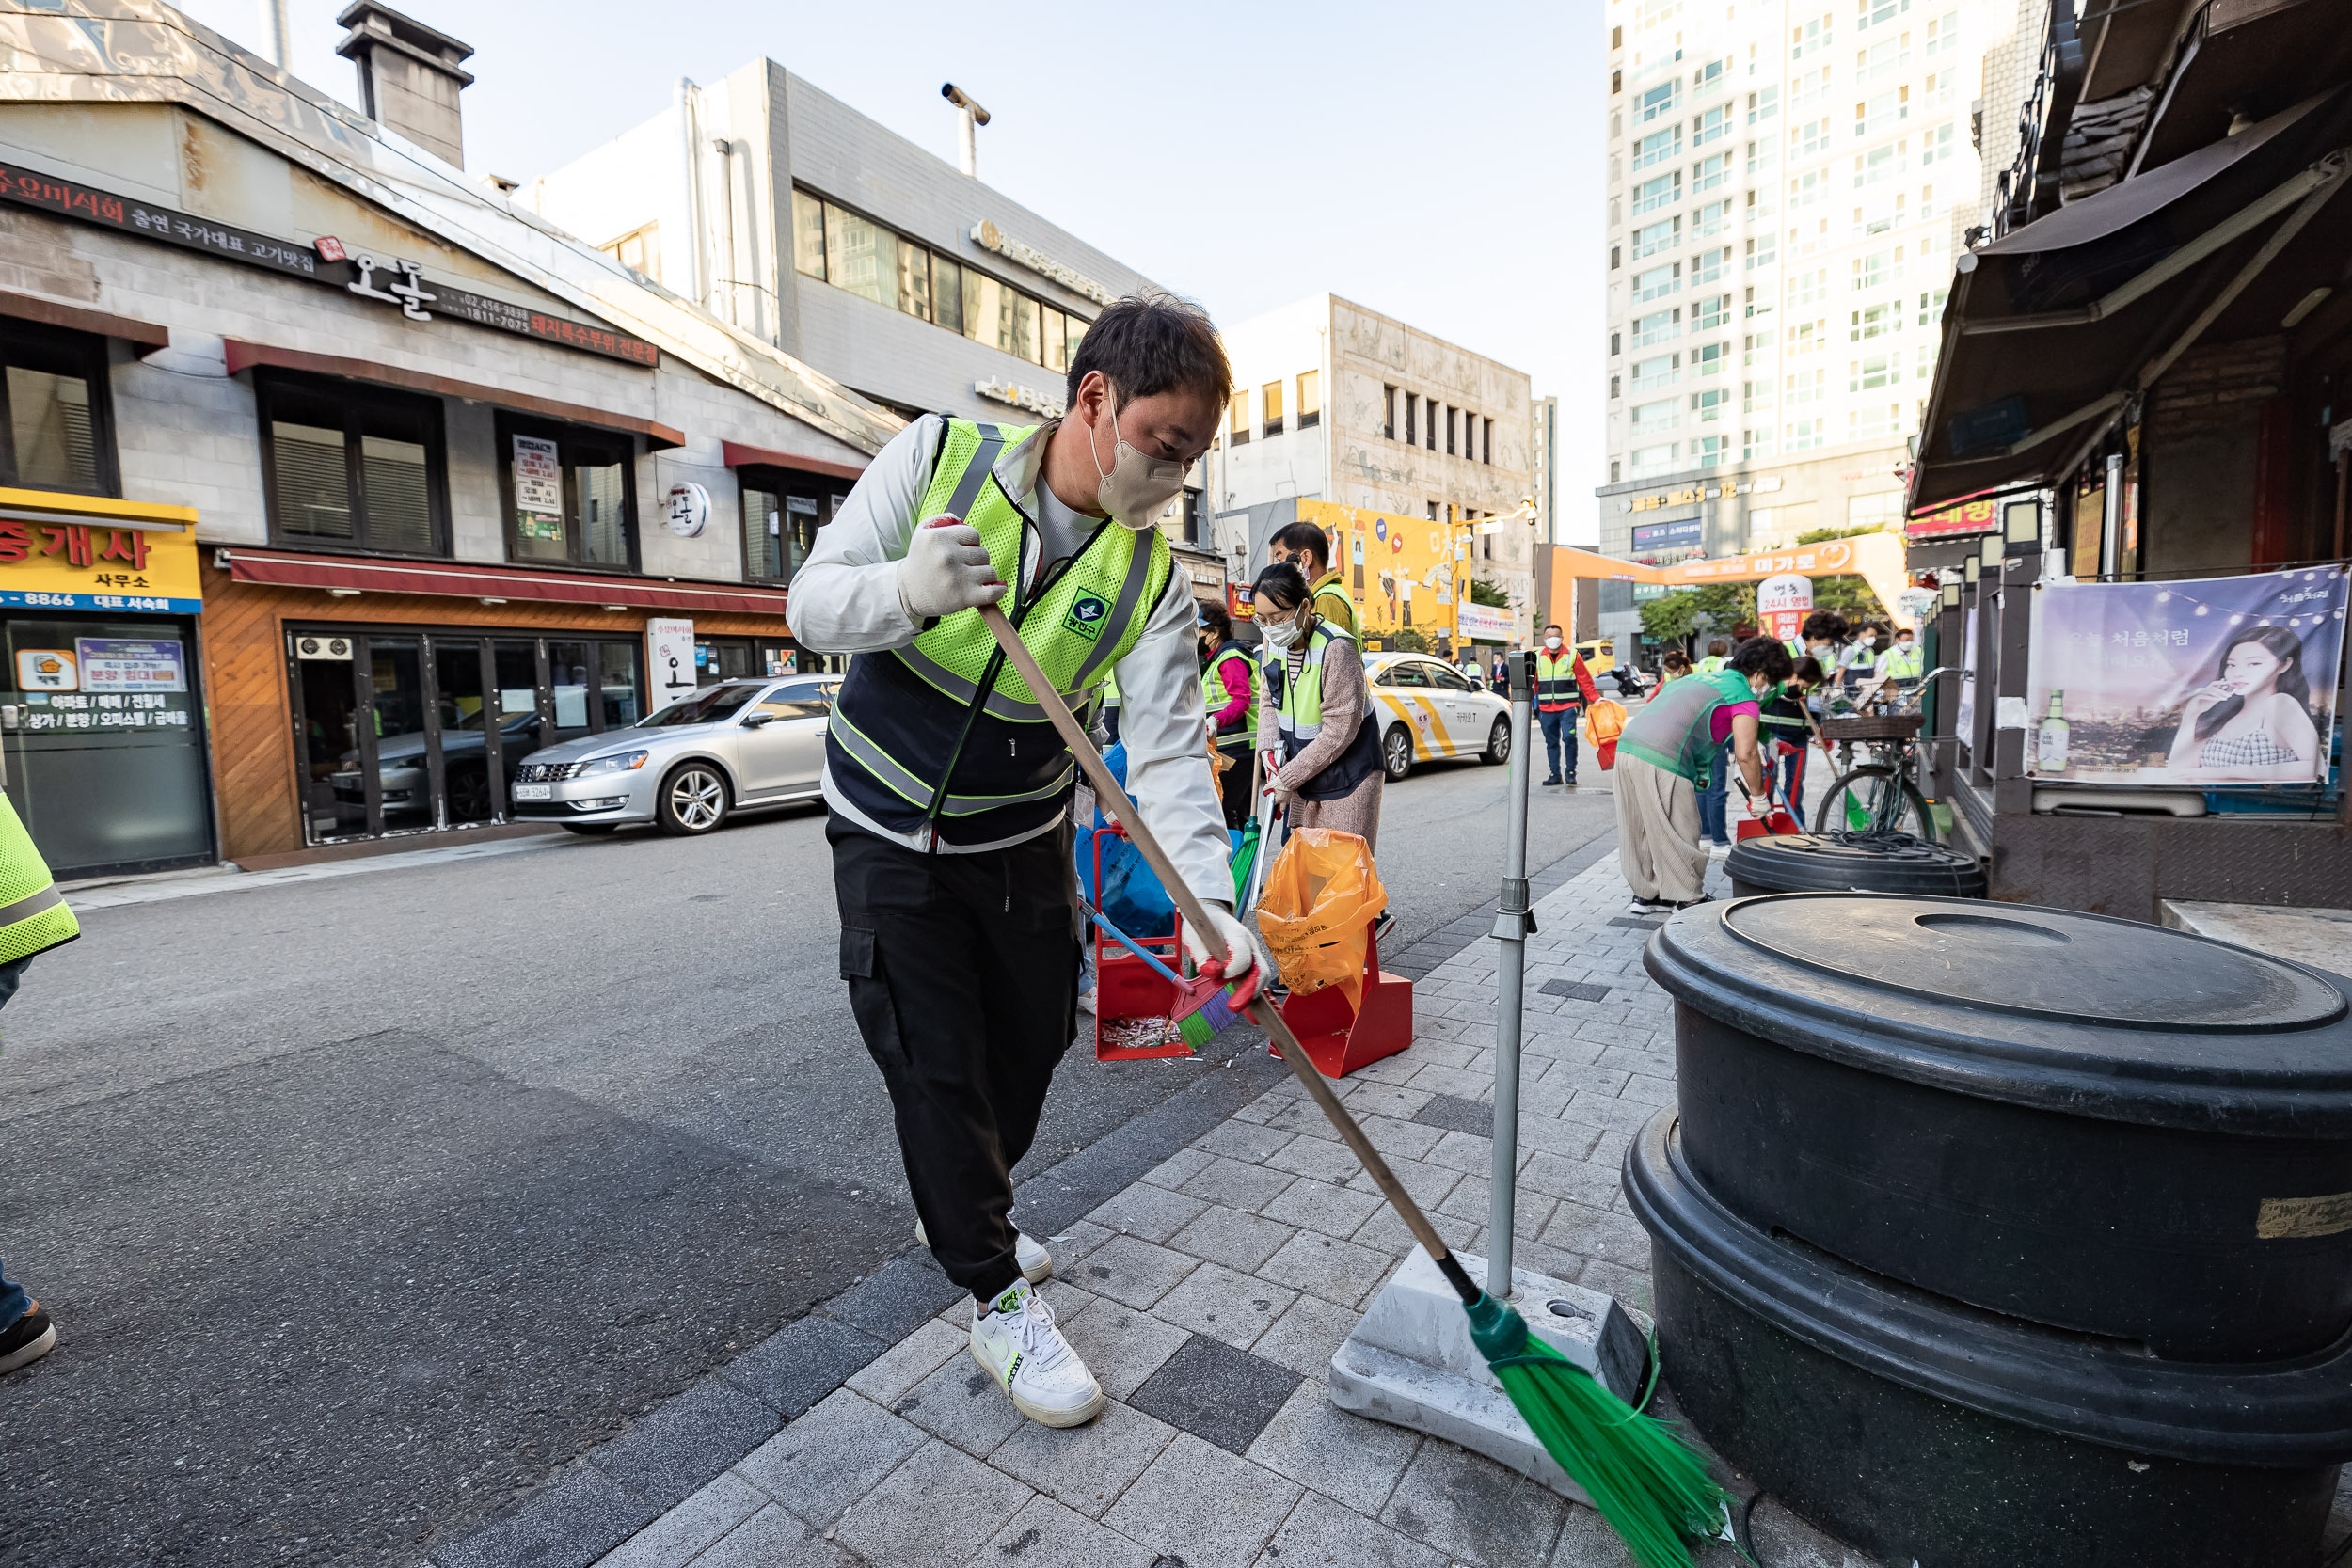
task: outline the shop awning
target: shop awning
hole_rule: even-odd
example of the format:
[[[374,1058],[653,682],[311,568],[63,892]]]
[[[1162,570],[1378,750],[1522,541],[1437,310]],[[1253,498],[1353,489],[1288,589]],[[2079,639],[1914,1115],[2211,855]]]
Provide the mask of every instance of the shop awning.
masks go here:
[[[409,594],[482,599],[564,603],[621,610],[785,615],[787,594],[779,590],[479,565],[309,555],[236,547],[219,551],[234,580],[272,586],[373,594]]]
[[[751,466],[766,466],[827,477],[854,481],[863,475],[864,466],[831,461],[723,439],[722,445],[723,465],[730,468]]]
[[[0,291],[0,317],[36,322],[123,340],[151,350],[168,346],[169,329],[160,325],[10,291]]]
[[[2341,92],[2307,100],[2245,131],[2081,200],[1961,258],[1943,320],[1943,342],[1908,501],[1913,515],[1995,491],[2050,483],[2189,347],[2280,331],[2285,314],[2312,289],[2333,285],[2352,230],[2352,96]]]
[[[679,430],[639,416],[566,403],[515,390],[433,374],[375,361],[365,361],[230,339],[225,342],[228,371],[232,375],[251,366],[263,365],[448,396],[593,427],[631,432],[646,436],[649,451],[683,446],[686,437]]]

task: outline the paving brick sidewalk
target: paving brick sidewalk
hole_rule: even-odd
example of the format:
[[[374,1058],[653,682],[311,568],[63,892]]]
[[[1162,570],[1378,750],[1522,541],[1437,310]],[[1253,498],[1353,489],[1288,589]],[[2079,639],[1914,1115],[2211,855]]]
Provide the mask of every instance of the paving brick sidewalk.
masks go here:
[[[605,1568],[995,1564],[1216,1568],[1307,1563],[1619,1568],[1629,1560],[1597,1516],[1476,1454],[1334,1409],[1325,1392],[1329,1357],[1411,1243],[1323,1118],[1284,1078],[1053,1240],[1058,1275],[1044,1292],[1110,1398],[1091,1425],[1061,1433],[1025,1422],[965,1352],[968,1305],[954,1300],[771,1438],[603,1559]],[[1617,1165],[1629,1136],[1673,1097],[1670,1010],[1640,969],[1641,945],[1656,923],[1630,920],[1613,854],[1542,898],[1529,958],[1517,1247],[1520,1263],[1648,1305],[1647,1242],[1618,1193]],[[1489,1195],[1495,944],[1476,942],[1419,980],[1414,1048],[1347,1079],[1342,1091],[1396,1170],[1458,1247],[1484,1251]],[[1772,1567],[1869,1568],[1768,1505],[1756,1518]],[[1720,1546],[1701,1554],[1708,1568],[1740,1560]]]
[[[635,1480],[594,1455],[543,1491],[536,1514],[434,1555],[442,1568],[586,1560],[528,1521],[556,1519],[576,1544],[582,1511],[606,1510],[604,1568],[1294,1568],[1302,1563],[1407,1568],[1629,1568],[1630,1559],[1596,1515],[1479,1455],[1334,1409],[1325,1391],[1330,1355],[1410,1243],[1329,1127],[1287,1077],[1233,1078],[1271,1088],[1193,1122],[1198,1135],[1116,1192],[1066,1175],[1081,1214],[1052,1240],[1058,1274],[1044,1292],[1110,1398],[1090,1426],[1059,1432],[1025,1422],[965,1352],[969,1304],[915,1256],[791,1329],[744,1363],[643,1420],[622,1438]],[[1648,1239],[1628,1213],[1616,1172],[1628,1137],[1674,1095],[1670,1006],[1641,970],[1641,947],[1658,922],[1631,919],[1613,852],[1541,896],[1529,954],[1516,1250],[1520,1263],[1649,1306]],[[1475,940],[1417,979],[1415,1046],[1344,1081],[1341,1091],[1406,1184],[1457,1247],[1483,1253],[1488,1215],[1495,946]],[[1752,1516],[1758,1558],[1769,1568],[1877,1568],[1765,1499]],[[1698,1568],[1732,1568],[1745,1560],[1725,1544],[1699,1549]],[[2344,1493],[2330,1539],[2352,1528],[2352,1493]]]

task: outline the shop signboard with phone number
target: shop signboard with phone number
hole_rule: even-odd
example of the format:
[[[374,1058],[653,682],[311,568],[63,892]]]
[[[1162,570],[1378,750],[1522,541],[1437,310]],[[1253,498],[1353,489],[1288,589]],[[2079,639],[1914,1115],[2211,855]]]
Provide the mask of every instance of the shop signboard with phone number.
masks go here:
[[[198,550],[192,531],[136,527],[98,518],[87,524],[0,515],[0,608],[197,614],[202,609]]]

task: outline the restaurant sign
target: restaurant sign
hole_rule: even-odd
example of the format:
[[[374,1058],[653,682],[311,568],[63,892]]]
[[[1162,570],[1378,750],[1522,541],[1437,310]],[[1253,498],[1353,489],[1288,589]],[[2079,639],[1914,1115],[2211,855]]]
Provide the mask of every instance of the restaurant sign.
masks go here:
[[[1907,519],[1904,528],[1906,539],[1915,540],[1979,535],[1994,531],[1999,524],[1997,501],[1987,499],[1964,502]]]
[[[396,306],[407,320],[429,323],[437,314],[644,366],[658,362],[654,344],[604,326],[575,321],[423,278],[415,262],[348,254],[331,235],[310,245],[276,238],[0,162],[0,201],[62,215],[128,234],[334,287]]]

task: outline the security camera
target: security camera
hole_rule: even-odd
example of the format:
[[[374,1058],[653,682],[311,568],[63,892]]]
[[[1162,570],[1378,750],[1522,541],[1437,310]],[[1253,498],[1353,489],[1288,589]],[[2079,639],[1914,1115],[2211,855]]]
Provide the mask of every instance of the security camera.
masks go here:
[[[977,124],[986,125],[991,121],[989,112],[973,101],[952,83],[943,84],[942,96],[957,107],[969,111]]]

